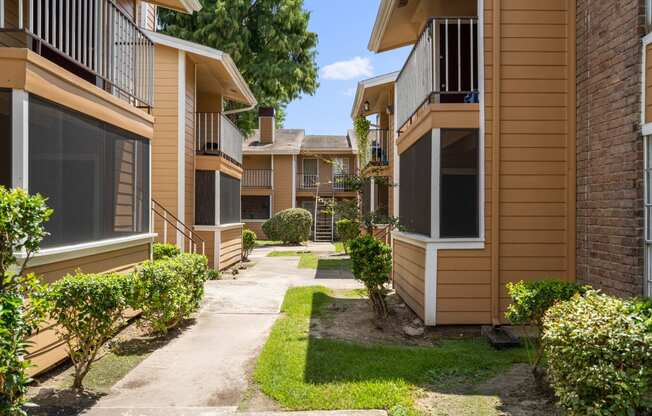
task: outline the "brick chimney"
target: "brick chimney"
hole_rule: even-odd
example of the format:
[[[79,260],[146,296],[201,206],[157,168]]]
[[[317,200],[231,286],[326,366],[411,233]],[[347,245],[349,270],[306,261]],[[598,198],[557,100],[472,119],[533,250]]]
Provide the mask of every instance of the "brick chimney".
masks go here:
[[[263,143],[273,143],[275,135],[275,115],[274,108],[270,107],[259,107],[259,121],[260,141]]]

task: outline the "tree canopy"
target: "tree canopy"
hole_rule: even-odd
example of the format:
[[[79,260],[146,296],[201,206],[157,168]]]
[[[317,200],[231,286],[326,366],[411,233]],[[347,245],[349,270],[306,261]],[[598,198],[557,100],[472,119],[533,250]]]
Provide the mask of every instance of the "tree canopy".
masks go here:
[[[218,49],[230,54],[261,106],[275,107],[277,124],[282,125],[285,107],[302,94],[313,94],[318,87],[316,58],[317,34],[307,30],[310,14],[303,6],[303,0],[201,0],[203,7],[199,12],[190,15],[159,9],[159,25],[163,33]],[[250,112],[239,116],[238,125],[248,133],[257,126],[257,114]]]

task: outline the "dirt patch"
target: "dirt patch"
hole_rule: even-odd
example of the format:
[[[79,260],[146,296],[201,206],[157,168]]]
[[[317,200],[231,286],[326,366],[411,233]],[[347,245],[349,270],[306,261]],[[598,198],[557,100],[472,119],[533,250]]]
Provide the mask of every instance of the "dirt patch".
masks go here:
[[[505,416],[557,416],[562,414],[554,403],[554,397],[538,388],[528,364],[516,364],[509,370],[483,383],[472,386],[455,386],[449,389],[426,388],[421,396],[417,401],[417,407],[427,414],[440,416],[447,415],[465,416],[478,415]]]
[[[390,294],[388,298],[388,304],[390,311],[389,317],[383,321],[378,321],[375,317],[367,299],[353,296],[350,292],[342,291],[335,291],[333,296],[337,299],[325,307],[321,315],[312,319],[310,330],[312,336],[364,343],[368,344],[377,343],[398,343],[402,345],[431,346],[441,339],[475,338],[480,336],[480,327],[474,326],[455,326],[439,328],[424,327],[423,322],[400,299],[396,294]],[[406,331],[417,335],[409,336]]]

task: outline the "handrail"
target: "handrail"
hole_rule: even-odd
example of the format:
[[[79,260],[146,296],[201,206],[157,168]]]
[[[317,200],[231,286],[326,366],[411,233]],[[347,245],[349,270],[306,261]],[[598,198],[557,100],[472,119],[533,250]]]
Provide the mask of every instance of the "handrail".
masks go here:
[[[191,252],[196,252],[196,247],[200,244],[202,248],[202,254],[205,254],[205,241],[190,227],[181,221],[173,214],[157,201],[152,198],[152,212],[162,218],[166,224],[163,231],[164,236],[163,237],[164,243],[167,243],[167,225],[171,225],[176,231],[180,233],[188,240],[192,243],[192,247]],[[154,230],[154,222],[152,216],[152,227]],[[171,217],[173,221],[172,221],[167,217]],[[163,211],[162,213],[157,208]],[[176,225],[179,224],[182,228]]]

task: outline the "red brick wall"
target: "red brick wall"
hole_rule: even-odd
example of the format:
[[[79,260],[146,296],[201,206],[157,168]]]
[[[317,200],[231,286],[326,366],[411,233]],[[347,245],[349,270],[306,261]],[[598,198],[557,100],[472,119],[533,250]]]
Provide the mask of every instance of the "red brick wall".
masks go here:
[[[642,295],[643,281],[643,142],[640,131],[641,38],[644,34],[644,0],[577,0],[577,278],[609,293],[624,296]]]

